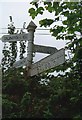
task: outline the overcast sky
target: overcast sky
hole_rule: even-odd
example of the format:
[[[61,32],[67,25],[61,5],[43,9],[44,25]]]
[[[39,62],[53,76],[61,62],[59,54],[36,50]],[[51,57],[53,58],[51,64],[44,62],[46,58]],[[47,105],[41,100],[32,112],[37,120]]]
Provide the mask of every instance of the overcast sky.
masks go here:
[[[32,0],[29,0],[29,2],[26,2],[26,0],[19,0],[19,2],[17,2],[14,0],[1,0],[0,5],[0,18],[1,18],[0,20],[0,38],[4,35],[6,34],[1,34],[2,33],[7,33],[7,30],[5,29],[1,29],[2,28],[7,28],[7,26],[9,22],[9,16],[11,15],[13,18],[14,23],[15,27],[20,28],[22,27],[24,22],[26,22],[26,25],[28,25],[32,19],[29,15],[28,10],[28,9],[32,6],[28,3]],[[65,45],[65,41],[56,41],[56,39],[50,35],[40,35],[36,34],[37,33],[46,33],[48,34],[49,32],[48,30],[44,31],[36,30],[35,37],[34,39],[34,43],[37,44],[47,46],[57,47],[55,48],[60,49],[64,47]],[[46,12],[42,15],[38,15],[38,17],[36,17],[33,21],[37,26],[37,28],[40,28],[39,24],[39,20],[41,20],[43,18],[53,18],[54,16],[54,14],[51,14]],[[34,61],[38,61],[40,59],[44,57],[44,55],[42,54],[36,54],[35,59],[34,57]],[[0,61],[1,63],[2,53],[3,44],[0,39]],[[60,22],[59,24],[61,24]]]

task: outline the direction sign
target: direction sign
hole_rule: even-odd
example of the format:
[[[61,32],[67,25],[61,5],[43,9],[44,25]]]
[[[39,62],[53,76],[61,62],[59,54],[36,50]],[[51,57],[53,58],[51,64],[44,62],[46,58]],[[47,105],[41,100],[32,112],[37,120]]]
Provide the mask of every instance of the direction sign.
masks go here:
[[[41,73],[45,71],[60,65],[64,63],[65,61],[65,51],[66,50],[62,49],[52,55],[50,55],[47,57],[39,61],[32,65],[30,72],[30,75],[33,76]]]
[[[28,57],[24,58],[14,63],[13,66],[14,67],[18,68],[19,67],[26,66],[27,64],[27,58]]]
[[[49,54],[53,54],[58,51],[56,48],[47,46],[35,45],[34,44],[33,51],[33,52],[37,52]]]
[[[28,34],[15,34],[11,35],[6,35],[2,36],[2,42],[7,42],[20,41],[28,40]]]

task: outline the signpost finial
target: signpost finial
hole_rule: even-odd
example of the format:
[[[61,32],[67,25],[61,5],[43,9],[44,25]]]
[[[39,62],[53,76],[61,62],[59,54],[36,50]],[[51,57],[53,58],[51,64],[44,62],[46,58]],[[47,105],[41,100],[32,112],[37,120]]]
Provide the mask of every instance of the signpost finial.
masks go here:
[[[35,30],[37,27],[33,21],[31,21],[27,27],[28,31],[31,30],[29,29]]]

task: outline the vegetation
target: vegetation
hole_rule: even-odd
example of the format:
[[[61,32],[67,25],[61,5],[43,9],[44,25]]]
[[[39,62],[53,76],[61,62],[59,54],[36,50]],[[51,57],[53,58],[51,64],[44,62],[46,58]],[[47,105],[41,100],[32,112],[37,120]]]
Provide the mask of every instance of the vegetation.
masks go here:
[[[64,39],[68,41],[69,40],[65,48],[66,52],[68,50],[72,53],[72,58],[70,59],[67,58],[65,63],[62,65],[40,75],[27,78],[25,77],[26,75],[26,70],[23,68],[17,68],[19,69],[12,68],[12,66],[17,56],[17,46],[16,42],[10,43],[9,48],[10,49],[6,48],[9,47],[5,44],[3,52],[4,56],[2,60],[2,64],[3,84],[3,102],[2,100],[3,106],[2,104],[3,110],[3,118],[66,118],[81,119],[82,117],[81,107],[82,103],[81,98],[82,100],[82,95],[81,91],[82,87],[82,39],[82,30],[81,26],[82,22],[81,14],[82,8],[82,3],[80,2],[75,3],[69,2],[43,2],[44,6],[42,7],[40,3],[33,2],[30,4],[33,4],[33,8],[29,8],[29,12],[33,19],[39,14],[43,15],[41,14],[46,10],[52,14],[53,13],[54,13],[54,17],[55,18],[51,19],[46,18],[40,21],[40,25],[46,27],[51,25],[52,23],[57,22],[60,20],[61,16],[65,16],[65,19],[62,18],[62,25],[56,25],[51,28],[50,31],[54,37],[58,40]],[[23,55],[25,51],[25,42],[21,42],[20,45],[21,45],[20,50],[21,48],[20,56],[21,54],[23,58]],[[15,33],[15,28],[13,24],[12,26],[14,27],[9,26],[9,33]],[[59,72],[57,76],[50,75],[49,73],[54,71]],[[62,70],[64,74],[60,74],[60,70],[61,72]],[[23,74],[20,73],[23,72]]]

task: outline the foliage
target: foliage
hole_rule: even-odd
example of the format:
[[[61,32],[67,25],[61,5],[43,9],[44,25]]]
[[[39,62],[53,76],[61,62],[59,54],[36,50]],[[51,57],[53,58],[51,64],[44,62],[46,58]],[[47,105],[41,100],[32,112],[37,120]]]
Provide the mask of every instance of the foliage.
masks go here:
[[[12,57],[15,61],[17,52],[16,43],[12,43],[10,44],[10,48],[11,49],[7,50],[6,44],[3,52],[4,56],[2,60],[3,70],[3,118],[66,118],[81,119],[82,117],[82,112],[80,111],[80,107],[82,104],[82,100],[81,102],[82,96],[81,90],[82,88],[82,54],[81,56],[82,48],[82,43],[81,38],[82,40],[81,15],[82,7],[81,3],[77,2],[78,3],[66,2],[61,2],[63,3],[57,2],[44,2],[44,7],[40,6],[40,3],[33,2],[31,3],[34,7],[29,9],[30,15],[31,15],[33,19],[39,14],[43,15],[41,14],[46,10],[52,14],[53,12],[54,14],[54,18],[52,19],[45,18],[39,22],[41,26],[47,27],[56,22],[60,21],[60,18],[64,15],[65,19],[62,18],[62,25],[58,24],[49,29],[51,30],[50,31],[55,38],[56,36],[56,40],[60,40],[63,39],[71,41],[66,45],[65,50],[70,50],[73,56],[70,60],[68,58],[64,64],[51,70],[52,71],[45,72],[45,73],[38,76],[34,76],[29,78],[26,77],[26,70],[22,68],[17,69],[10,67],[13,65],[14,61],[12,63]],[[25,43],[21,43],[20,51],[20,58],[22,58],[25,51]],[[52,72],[55,71],[59,73],[57,76],[52,75],[48,74],[48,73]],[[10,34],[12,31],[11,26],[10,28]],[[63,74],[60,74],[61,71],[63,71]],[[79,38],[77,35],[78,33],[80,36]],[[70,68],[69,72],[68,68]],[[23,74],[20,73],[23,72]]]
[[[9,101],[9,96],[5,95],[3,95],[2,102],[3,110],[2,108],[2,113],[6,115],[2,117],[4,118],[8,118],[17,117],[16,110],[17,112],[17,104],[10,100]]]

